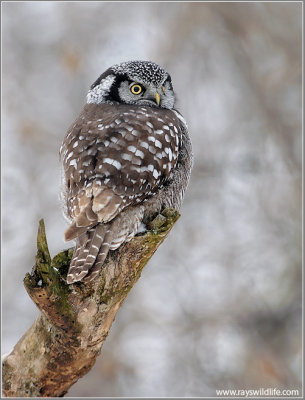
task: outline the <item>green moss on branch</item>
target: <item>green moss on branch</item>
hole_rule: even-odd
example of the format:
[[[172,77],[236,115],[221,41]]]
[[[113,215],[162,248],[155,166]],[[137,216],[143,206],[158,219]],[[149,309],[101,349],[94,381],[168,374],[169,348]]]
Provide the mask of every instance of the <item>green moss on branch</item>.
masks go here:
[[[25,288],[37,306],[42,312],[36,321],[15,346],[12,352],[3,361],[3,394],[8,397],[59,397],[64,395],[69,387],[92,368],[106,338],[116,314],[130,290],[139,278],[143,268],[165,238],[180,215],[176,210],[166,209],[150,223],[148,231],[138,235],[115,251],[110,252],[99,274],[94,281],[86,284],[79,282],[68,286],[65,279],[73,252],[73,248],[61,252],[51,259],[48,247],[43,219],[39,222],[36,261],[31,273],[26,274],[24,281]]]

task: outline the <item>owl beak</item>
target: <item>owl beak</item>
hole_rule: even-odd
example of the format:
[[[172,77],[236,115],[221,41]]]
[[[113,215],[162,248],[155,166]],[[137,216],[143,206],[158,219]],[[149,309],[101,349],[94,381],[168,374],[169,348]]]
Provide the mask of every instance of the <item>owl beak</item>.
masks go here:
[[[156,92],[155,95],[156,102],[159,107],[160,101],[160,96],[158,92]]]

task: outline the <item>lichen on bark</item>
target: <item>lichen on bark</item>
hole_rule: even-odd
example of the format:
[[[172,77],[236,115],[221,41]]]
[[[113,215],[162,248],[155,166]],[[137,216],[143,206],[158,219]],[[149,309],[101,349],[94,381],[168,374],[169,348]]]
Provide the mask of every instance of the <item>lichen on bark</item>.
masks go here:
[[[100,273],[93,282],[87,283],[78,282],[68,286],[65,279],[72,255],[73,249],[62,251],[52,259],[49,253],[43,219],[39,223],[36,262],[31,273],[26,274],[24,284],[28,293],[41,312],[38,318],[3,361],[3,395],[9,397],[62,397],[75,382],[92,368],[106,338],[116,314],[130,290],[139,278],[145,265],[165,238],[180,215],[176,210],[166,209],[151,221],[146,232],[136,236],[129,242],[109,254]]]

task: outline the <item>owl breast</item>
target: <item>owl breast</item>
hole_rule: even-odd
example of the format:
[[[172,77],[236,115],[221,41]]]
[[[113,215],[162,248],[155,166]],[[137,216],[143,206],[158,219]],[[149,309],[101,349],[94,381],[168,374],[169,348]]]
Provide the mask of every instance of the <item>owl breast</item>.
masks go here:
[[[174,112],[169,110],[143,106],[115,105],[105,104],[99,105],[87,104],[79,118],[69,129],[61,150],[61,156],[63,160],[65,185],[66,189],[65,196],[67,214],[70,219],[76,219],[91,203],[91,209],[98,217],[98,222],[108,222],[127,206],[139,203],[152,196],[170,179],[172,171],[176,166],[181,138],[181,132],[178,119]]]

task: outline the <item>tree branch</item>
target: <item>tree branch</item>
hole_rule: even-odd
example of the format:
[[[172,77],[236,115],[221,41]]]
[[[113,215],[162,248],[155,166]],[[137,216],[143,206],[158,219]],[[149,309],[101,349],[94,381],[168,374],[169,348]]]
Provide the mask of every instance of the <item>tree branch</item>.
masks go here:
[[[31,328],[26,332],[3,362],[3,394],[8,397],[57,397],[64,396],[72,385],[92,368],[106,338],[116,314],[130,290],[139,278],[143,268],[165,238],[180,215],[176,210],[167,209],[152,221],[147,232],[134,237],[132,241],[109,253],[101,272],[94,281],[86,284],[79,282],[68,286],[65,280],[73,249],[66,250],[56,255],[52,260],[49,253],[43,220],[40,221],[38,230],[36,263],[31,274],[25,274],[24,285],[29,295],[41,312]]]

